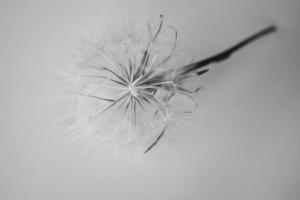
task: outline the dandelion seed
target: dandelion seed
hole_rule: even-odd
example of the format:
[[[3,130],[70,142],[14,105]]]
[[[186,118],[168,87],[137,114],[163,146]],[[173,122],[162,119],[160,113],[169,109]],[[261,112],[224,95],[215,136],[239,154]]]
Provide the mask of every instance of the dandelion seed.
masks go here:
[[[105,42],[98,43],[92,46],[94,50],[88,58],[81,63],[81,71],[76,75],[76,80],[81,80],[82,84],[77,90],[73,88],[69,91],[76,103],[76,115],[80,115],[83,110],[88,110],[86,116],[89,133],[97,136],[95,143],[103,145],[100,141],[107,141],[119,145],[131,143],[135,142],[135,138],[145,138],[147,144],[142,152],[146,153],[153,149],[159,142],[167,131],[167,129],[171,122],[170,115],[170,105],[172,100],[178,96],[182,96],[188,99],[194,105],[192,109],[185,112],[189,113],[196,109],[198,104],[193,95],[199,91],[203,87],[198,87],[195,89],[186,88],[185,84],[191,77],[200,77],[209,71],[208,65],[212,63],[217,63],[226,60],[234,53],[246,45],[261,37],[276,31],[276,26],[271,26],[266,28],[249,37],[226,50],[202,60],[182,66],[173,67],[168,64],[173,58],[176,47],[178,35],[177,30],[173,27],[164,25],[164,16],[160,15],[159,25],[154,26],[149,22],[144,23],[144,28],[140,28],[132,34],[128,34],[128,40],[119,38],[118,40],[112,39]],[[166,31],[173,33],[172,42],[165,48],[169,51],[163,55],[160,51],[160,38]],[[143,134],[145,128],[150,130],[147,134]],[[126,49],[121,47],[126,41]],[[132,43],[134,37],[140,38]],[[99,148],[94,148],[93,152],[97,150]]]

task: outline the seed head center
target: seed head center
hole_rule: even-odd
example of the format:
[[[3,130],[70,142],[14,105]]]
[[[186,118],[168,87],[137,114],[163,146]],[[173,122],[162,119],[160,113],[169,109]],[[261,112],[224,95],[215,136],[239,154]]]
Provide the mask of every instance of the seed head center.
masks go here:
[[[130,91],[131,95],[137,97],[137,89],[134,84],[130,83],[129,82],[128,89]]]

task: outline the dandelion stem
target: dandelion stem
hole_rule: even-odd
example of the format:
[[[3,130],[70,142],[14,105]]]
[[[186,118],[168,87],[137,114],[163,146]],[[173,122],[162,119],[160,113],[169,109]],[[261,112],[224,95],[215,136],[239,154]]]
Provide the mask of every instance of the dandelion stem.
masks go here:
[[[241,41],[235,45],[217,54],[202,60],[185,66],[181,68],[182,72],[180,73],[183,75],[193,72],[197,71],[207,65],[212,64],[210,63],[215,63],[223,61],[227,59],[234,53],[248,44],[252,42],[277,30],[277,27],[273,25],[270,26],[256,33]]]

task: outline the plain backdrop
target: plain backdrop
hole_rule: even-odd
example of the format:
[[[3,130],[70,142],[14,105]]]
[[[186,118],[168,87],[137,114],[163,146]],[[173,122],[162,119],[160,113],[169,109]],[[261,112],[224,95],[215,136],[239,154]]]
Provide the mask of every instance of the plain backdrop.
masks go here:
[[[300,39],[300,0],[166,0],[136,1],[98,0],[48,0],[0,0],[0,7],[0,199],[7,200],[116,200],[120,199],[159,200],[195,199],[215,200],[219,199],[242,200],[296,200],[300,198],[300,155]],[[57,131],[54,119],[47,117],[51,109],[47,106],[55,101],[55,91],[62,86],[53,76],[53,67],[69,59],[75,48],[78,30],[85,30],[84,26],[96,19],[113,21],[115,16],[122,12],[125,6],[137,12],[142,6],[148,16],[166,15],[166,23],[177,28],[179,33],[179,47],[193,53],[196,59],[201,59],[228,47],[249,34],[271,24],[276,24],[279,28],[278,32],[251,44],[227,61],[214,66],[211,72],[201,78],[197,84],[204,86],[205,90],[196,96],[199,106],[196,112],[179,120],[178,127],[170,130],[154,150],[142,158],[137,159],[128,155],[115,159],[102,159],[96,156],[88,156],[75,146],[66,141]]]

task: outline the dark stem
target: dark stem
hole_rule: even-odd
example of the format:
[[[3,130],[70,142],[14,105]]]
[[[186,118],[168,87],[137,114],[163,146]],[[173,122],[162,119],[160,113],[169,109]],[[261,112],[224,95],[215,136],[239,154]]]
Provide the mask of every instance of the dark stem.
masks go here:
[[[273,25],[270,26],[256,33],[241,41],[235,45],[215,55],[209,57],[200,61],[184,66],[179,70],[182,70],[181,75],[185,75],[192,72],[196,72],[200,70],[202,68],[212,63],[215,63],[223,61],[227,59],[234,53],[243,47],[252,42],[277,30],[277,27]]]

